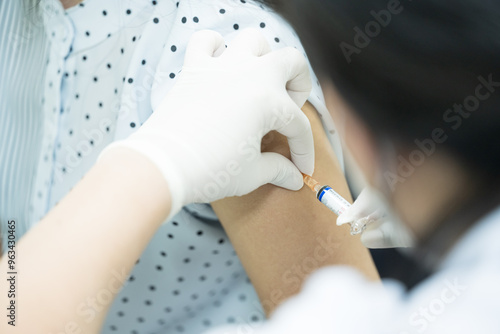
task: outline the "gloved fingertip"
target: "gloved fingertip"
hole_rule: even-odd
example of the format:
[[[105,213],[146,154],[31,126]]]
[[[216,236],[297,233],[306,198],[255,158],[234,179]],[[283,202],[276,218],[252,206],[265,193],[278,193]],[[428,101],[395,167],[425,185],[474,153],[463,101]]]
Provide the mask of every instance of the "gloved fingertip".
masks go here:
[[[337,226],[339,226],[343,225],[347,223],[349,223],[354,220],[354,218],[350,216],[349,216],[345,213],[343,214],[342,214],[338,217],[336,222]]]
[[[314,158],[315,160],[314,149],[312,148],[307,154],[296,154],[293,150],[296,146],[294,141],[292,141],[291,156],[292,154],[292,161],[296,167],[297,172],[306,174],[307,175],[312,176],[314,172],[315,163]],[[311,141],[311,147],[313,147],[313,144]]]
[[[283,156],[277,153],[265,152],[262,155],[261,165],[262,171],[262,183],[270,183],[283,188],[295,191],[300,190],[303,186],[303,178],[298,168],[289,160]]]
[[[298,170],[296,174],[295,172],[295,180],[297,187],[296,189],[297,191],[303,188],[304,184],[304,182],[302,174],[301,174]]]
[[[287,177],[286,184],[285,188],[295,191],[301,190],[304,184],[302,175],[296,168],[292,168],[289,173],[289,177]]]

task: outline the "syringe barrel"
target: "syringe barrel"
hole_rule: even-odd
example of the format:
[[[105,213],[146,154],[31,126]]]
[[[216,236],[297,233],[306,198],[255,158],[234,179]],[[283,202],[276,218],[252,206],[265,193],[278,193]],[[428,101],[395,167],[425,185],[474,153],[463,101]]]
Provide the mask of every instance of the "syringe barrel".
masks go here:
[[[317,193],[317,199],[321,202],[326,206],[338,216],[342,214],[345,210],[352,205],[348,202],[340,195],[336,192],[329,186],[323,186]]]
[[[317,195],[318,200],[322,203],[338,216],[345,212],[345,211],[352,205],[340,195],[336,192],[329,186],[323,186],[318,190]],[[350,231],[351,235],[361,234],[365,229],[367,225],[371,220],[367,217],[362,217],[364,218],[357,219],[349,223],[350,225]]]

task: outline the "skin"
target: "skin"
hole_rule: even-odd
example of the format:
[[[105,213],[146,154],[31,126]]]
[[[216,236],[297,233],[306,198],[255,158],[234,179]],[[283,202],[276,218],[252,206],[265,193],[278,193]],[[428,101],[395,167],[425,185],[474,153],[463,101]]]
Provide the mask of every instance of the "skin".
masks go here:
[[[16,327],[9,326],[5,317],[0,323],[0,333],[98,333],[112,300],[119,291],[135,263],[170,210],[170,196],[167,184],[158,168],[137,152],[126,149],[114,149],[102,157],[91,170],[59,204],[21,239],[16,242],[16,268],[18,272],[16,291]],[[8,305],[7,292],[10,286],[5,278],[0,283],[0,305]],[[8,257],[6,253],[0,260],[0,272],[8,273]],[[126,210],[110,210],[109,207],[126,208]]]
[[[60,1],[62,4],[64,9],[67,9],[74,6],[79,4],[80,3],[84,1],[82,0],[60,0]]]
[[[366,125],[356,115],[338,93],[332,82],[323,80],[322,84],[327,106],[331,113],[336,124],[346,124],[340,132],[344,142],[365,176],[368,183],[380,189],[386,196],[397,213],[418,239],[424,239],[434,228],[434,224],[448,215],[457,208],[458,203],[462,203],[467,200],[464,196],[472,189],[471,175],[459,163],[445,152],[438,149],[430,156],[403,182],[398,182],[394,190],[389,192],[387,184],[380,184],[375,177],[386,170],[380,166],[382,153],[375,143],[375,138]],[[409,148],[395,153],[394,160],[399,154],[406,158],[414,147]],[[397,161],[390,163],[386,162],[387,165],[397,165]]]
[[[316,200],[314,193],[305,185],[299,192],[294,192],[271,185],[265,185],[245,196],[228,198],[212,203],[213,207],[229,237],[258,294],[265,311],[268,315],[280,304],[289,297],[299,292],[302,283],[313,270],[329,265],[351,265],[371,279],[376,281],[379,277],[368,251],[360,242],[359,237],[350,235],[348,226],[337,227],[335,223],[337,216]],[[313,106],[308,103],[302,108],[310,120],[314,137],[316,157],[314,177],[321,183],[328,184],[346,199],[352,201],[348,187],[335,155],[329,143],[318,115]],[[274,151],[289,157],[289,150],[286,138],[273,131],[263,139],[262,151]]]

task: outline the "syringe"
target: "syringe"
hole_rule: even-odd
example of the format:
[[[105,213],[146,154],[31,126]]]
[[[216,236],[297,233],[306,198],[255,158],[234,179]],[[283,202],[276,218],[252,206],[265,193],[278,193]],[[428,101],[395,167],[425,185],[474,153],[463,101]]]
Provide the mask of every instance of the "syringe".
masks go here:
[[[303,174],[304,183],[313,191],[316,193],[316,198],[338,216],[342,214],[345,210],[352,205],[340,195],[327,185],[323,186],[309,175]],[[351,221],[350,224],[351,229],[350,231],[351,235],[355,235],[363,232],[370,219],[366,217]]]

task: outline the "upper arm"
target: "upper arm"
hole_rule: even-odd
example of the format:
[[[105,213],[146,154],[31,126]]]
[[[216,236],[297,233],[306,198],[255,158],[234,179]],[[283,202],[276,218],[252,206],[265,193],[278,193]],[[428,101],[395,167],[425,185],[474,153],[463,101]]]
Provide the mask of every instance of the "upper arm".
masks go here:
[[[266,184],[246,196],[227,198],[213,203],[213,207],[233,244],[261,300],[266,312],[270,312],[287,297],[299,291],[302,282],[310,272],[319,267],[334,264],[348,264],[356,267],[371,278],[376,278],[377,274],[369,253],[360,242],[358,237],[351,236],[346,226],[340,227],[335,225],[336,216],[319,202],[307,186],[296,192]],[[315,168],[314,177],[322,183],[329,185],[348,200],[352,199],[343,173],[329,142],[316,111],[312,105],[306,103],[303,110],[310,120],[315,144]],[[285,137],[274,131],[263,138],[262,150],[277,152],[290,158],[289,148]]]

